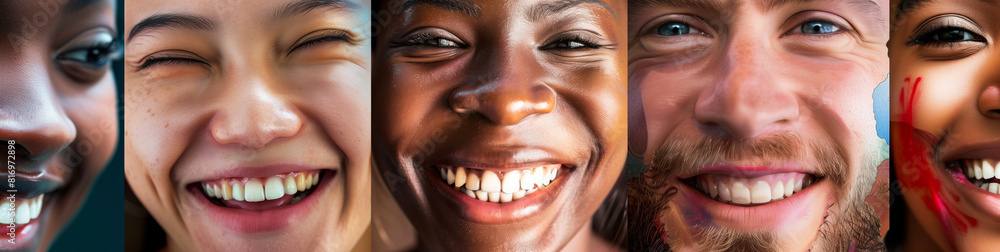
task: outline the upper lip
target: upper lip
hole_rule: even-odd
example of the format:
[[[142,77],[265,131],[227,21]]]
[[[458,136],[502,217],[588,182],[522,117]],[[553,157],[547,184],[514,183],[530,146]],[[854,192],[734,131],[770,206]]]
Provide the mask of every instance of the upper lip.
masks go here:
[[[189,177],[180,184],[184,185],[204,181],[227,178],[238,177],[265,177],[293,172],[315,170],[322,169],[337,170],[337,167],[319,167],[295,164],[280,164],[264,165],[242,164],[240,165],[225,169],[214,169]]]
[[[426,163],[433,165],[448,165],[496,171],[510,171],[523,169],[525,167],[549,164],[561,164],[575,167],[579,164],[566,153],[561,153],[545,148],[529,146],[507,146],[487,148],[474,147],[460,148],[451,152],[437,152],[441,154],[430,156]]]
[[[731,163],[725,164],[715,164],[702,167],[697,171],[692,173],[680,174],[677,178],[685,179],[706,174],[717,174],[738,177],[745,177],[749,178],[781,173],[791,173],[789,172],[811,174],[817,176],[823,176],[815,168],[796,164],[797,163],[789,162],[784,165],[777,166],[759,165],[736,165]]]
[[[13,195],[17,198],[33,198],[41,194],[49,193],[58,189],[65,185],[71,177],[73,170],[62,165],[48,165],[58,161],[51,159],[32,160],[22,159],[17,159],[21,161],[15,164],[16,171],[14,177],[15,188],[11,188],[8,183],[0,183],[3,185],[0,189],[4,193]],[[17,190],[16,194],[8,190]]]
[[[956,144],[952,146],[945,145],[941,150],[941,161],[948,162],[966,159],[976,159],[987,158],[1000,159],[1000,139],[994,140],[965,144]]]

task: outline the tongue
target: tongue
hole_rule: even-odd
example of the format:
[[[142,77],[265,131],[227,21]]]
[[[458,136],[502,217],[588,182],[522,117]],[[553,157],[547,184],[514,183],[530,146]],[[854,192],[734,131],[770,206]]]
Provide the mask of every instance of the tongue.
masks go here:
[[[227,207],[240,209],[261,211],[262,210],[266,210],[282,206],[287,205],[291,202],[294,195],[287,195],[280,198],[272,200],[268,200],[257,202],[251,202],[232,200],[222,200],[223,205]]]

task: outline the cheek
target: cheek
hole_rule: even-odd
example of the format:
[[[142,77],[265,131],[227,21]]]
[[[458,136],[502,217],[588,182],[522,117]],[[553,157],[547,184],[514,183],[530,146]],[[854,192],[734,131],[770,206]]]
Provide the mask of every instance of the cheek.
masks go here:
[[[63,99],[63,105],[68,117],[72,120],[76,127],[77,137],[65,150],[79,155],[85,162],[82,168],[86,169],[88,174],[95,175],[103,169],[109,160],[118,139],[118,121],[116,107],[116,94],[114,82],[109,72],[106,77],[81,95]]]

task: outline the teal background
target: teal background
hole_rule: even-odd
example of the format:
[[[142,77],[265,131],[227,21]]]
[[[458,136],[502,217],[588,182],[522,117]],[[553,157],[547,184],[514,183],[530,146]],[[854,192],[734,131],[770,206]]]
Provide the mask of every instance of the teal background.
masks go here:
[[[108,165],[95,181],[87,198],[74,220],[61,232],[50,248],[51,251],[124,251],[123,190],[124,186],[123,141],[124,137],[123,132],[123,76],[122,72],[123,64],[122,60],[117,60],[112,63],[112,71],[115,76],[118,102],[117,111],[119,122],[118,143],[115,151]],[[118,0],[116,5],[118,37],[123,39],[123,0]]]

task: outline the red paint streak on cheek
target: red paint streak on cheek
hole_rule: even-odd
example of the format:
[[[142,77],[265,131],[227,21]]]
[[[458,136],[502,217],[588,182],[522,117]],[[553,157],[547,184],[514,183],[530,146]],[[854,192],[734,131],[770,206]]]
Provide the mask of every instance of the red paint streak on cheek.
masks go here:
[[[967,234],[969,227],[975,227],[979,224],[976,219],[965,214],[952,203],[943,197],[944,191],[941,182],[931,169],[938,169],[931,160],[933,156],[933,148],[939,140],[931,133],[912,127],[914,113],[913,109],[914,101],[918,100],[920,95],[918,87],[922,78],[917,77],[910,86],[911,78],[904,79],[911,94],[906,98],[907,88],[901,92],[899,101],[902,108],[901,122],[895,121],[890,123],[893,142],[897,144],[892,145],[893,156],[898,157],[901,162],[895,168],[898,174],[897,178],[905,189],[918,193],[926,208],[934,212],[941,223],[949,243],[953,250],[957,250],[955,238],[955,231],[959,231],[961,236]],[[958,195],[953,195],[954,201],[958,199]]]

